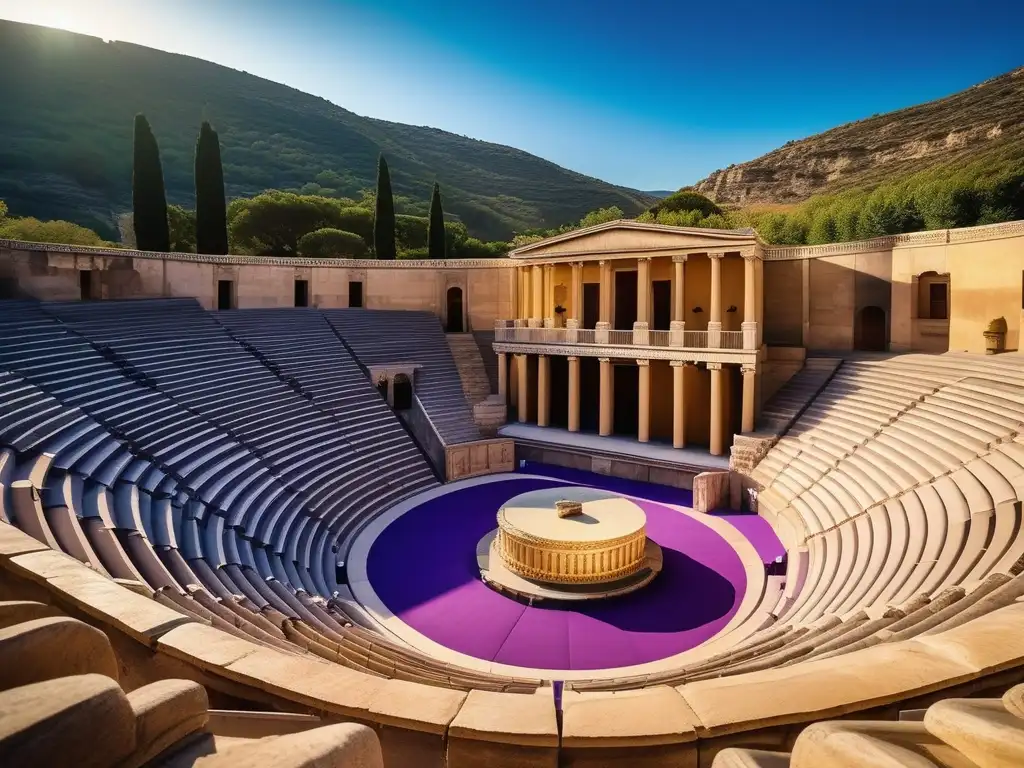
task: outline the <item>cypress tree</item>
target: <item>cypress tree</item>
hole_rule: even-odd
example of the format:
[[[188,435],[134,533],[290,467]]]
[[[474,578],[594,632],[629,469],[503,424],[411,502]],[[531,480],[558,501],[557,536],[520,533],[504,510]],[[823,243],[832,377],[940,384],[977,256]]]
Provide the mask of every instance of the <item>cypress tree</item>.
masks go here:
[[[133,219],[137,246],[140,250],[164,252],[170,250],[170,238],[164,182],[157,143],[147,119],[141,114],[137,114],[134,124],[133,173]]]
[[[220,255],[228,253],[228,240],[226,216],[226,204],[220,148],[218,135],[208,122],[203,121],[197,142],[195,160],[196,232],[196,253]]]
[[[389,171],[383,152],[379,157],[373,236],[373,242],[376,258],[381,259],[392,260],[396,259],[396,244],[394,203]]]
[[[430,205],[428,232],[428,258],[438,260],[446,258],[446,239],[439,184],[435,182]]]

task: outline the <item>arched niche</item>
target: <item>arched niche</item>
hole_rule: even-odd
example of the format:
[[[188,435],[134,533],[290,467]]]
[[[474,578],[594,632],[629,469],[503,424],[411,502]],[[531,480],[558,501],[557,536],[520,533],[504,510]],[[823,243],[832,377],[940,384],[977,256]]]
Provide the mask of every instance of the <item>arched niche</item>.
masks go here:
[[[464,302],[464,295],[462,287],[458,286],[450,286],[446,292],[446,333],[461,333],[465,332]]]

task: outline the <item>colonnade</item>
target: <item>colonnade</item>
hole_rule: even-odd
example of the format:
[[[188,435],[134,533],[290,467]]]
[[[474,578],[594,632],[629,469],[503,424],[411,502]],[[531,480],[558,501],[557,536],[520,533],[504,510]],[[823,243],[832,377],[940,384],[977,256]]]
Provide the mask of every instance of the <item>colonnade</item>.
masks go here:
[[[672,254],[671,330],[684,330],[686,264],[690,256],[705,255],[709,258],[711,266],[710,307],[708,326],[709,338],[708,347],[718,347],[722,325],[722,260],[729,252],[723,250],[696,254]],[[534,264],[517,268],[518,308],[517,316],[532,326],[554,326],[555,292],[555,264]],[[744,259],[744,293],[742,329],[744,334],[744,348],[755,348],[759,342],[757,328],[756,252],[754,248],[744,248],[737,253]],[[636,258],[637,272],[636,321],[633,330],[645,330],[652,321],[651,290],[651,257]],[[600,284],[598,322],[611,327],[614,283],[611,258],[598,260]],[[571,262],[570,302],[577,321],[582,319],[584,261]]]
[[[717,456],[724,454],[724,403],[725,393],[723,363],[710,362],[705,364],[710,373],[709,434],[710,453]],[[687,401],[685,368],[696,364],[680,360],[672,360],[672,443],[675,448],[686,447],[686,409]],[[599,357],[599,399],[598,432],[601,437],[613,435],[614,411],[612,359]],[[649,443],[651,431],[651,382],[650,359],[636,359],[638,370],[637,438],[640,443]],[[550,427],[551,380],[549,355],[537,355],[536,398],[536,422],[541,427]],[[569,432],[580,432],[580,356],[568,356],[568,405],[567,424]],[[755,365],[742,365],[742,395],[741,432],[752,432],[755,426],[756,369]],[[519,398],[518,421],[527,421],[527,409],[522,400],[529,397],[528,354],[515,354]],[[508,382],[508,353],[498,352],[499,394],[507,398]]]

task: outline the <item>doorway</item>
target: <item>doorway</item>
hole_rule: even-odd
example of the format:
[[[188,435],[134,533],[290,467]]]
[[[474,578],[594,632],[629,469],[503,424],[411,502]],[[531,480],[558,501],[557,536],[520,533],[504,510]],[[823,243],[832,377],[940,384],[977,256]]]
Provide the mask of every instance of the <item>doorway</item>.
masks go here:
[[[632,330],[637,317],[637,288],[638,280],[636,271],[615,271],[615,286],[614,329],[621,330]]]
[[[218,280],[218,295],[217,306],[218,310],[229,310],[234,308],[234,293],[232,280]]]
[[[860,310],[855,329],[855,349],[863,351],[886,351],[887,344],[886,312],[879,306],[867,306]]]
[[[666,280],[652,281],[652,298],[653,310],[651,318],[652,322],[650,328],[654,330],[669,330],[671,319],[671,280]]]
[[[461,287],[452,287],[447,290],[446,300],[447,306],[447,312],[446,316],[447,320],[446,331],[449,333],[460,333],[464,332],[463,314],[463,293]]]
[[[309,299],[308,280],[296,279],[294,282],[294,307],[308,307],[309,303]]]
[[[349,308],[363,308],[363,283],[360,281],[349,281]]]
[[[594,329],[600,317],[600,283],[583,283],[583,299],[582,328]]]
[[[613,365],[614,420],[613,429],[614,434],[636,437],[638,433],[639,371],[638,365]]]
[[[412,407],[412,397],[413,393],[412,386],[409,376],[403,373],[398,373],[393,378],[392,386],[393,388],[393,407],[395,411],[407,410]]]
[[[92,300],[92,270],[80,270],[79,273],[80,295],[80,299],[84,301]]]
[[[580,357],[580,427],[583,432],[597,432],[599,427],[600,380],[600,364],[597,357]]]

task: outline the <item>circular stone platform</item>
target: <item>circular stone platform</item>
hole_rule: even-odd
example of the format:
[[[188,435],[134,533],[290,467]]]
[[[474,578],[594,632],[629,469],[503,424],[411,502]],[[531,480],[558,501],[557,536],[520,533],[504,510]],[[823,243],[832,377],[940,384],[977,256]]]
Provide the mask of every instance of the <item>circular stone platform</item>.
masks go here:
[[[646,563],[646,515],[636,504],[622,497],[595,499],[552,499],[551,491],[535,491],[517,496],[502,506],[497,515],[498,531],[495,550],[508,570],[524,578],[545,583],[570,584],[595,584],[616,581],[637,573]]]

